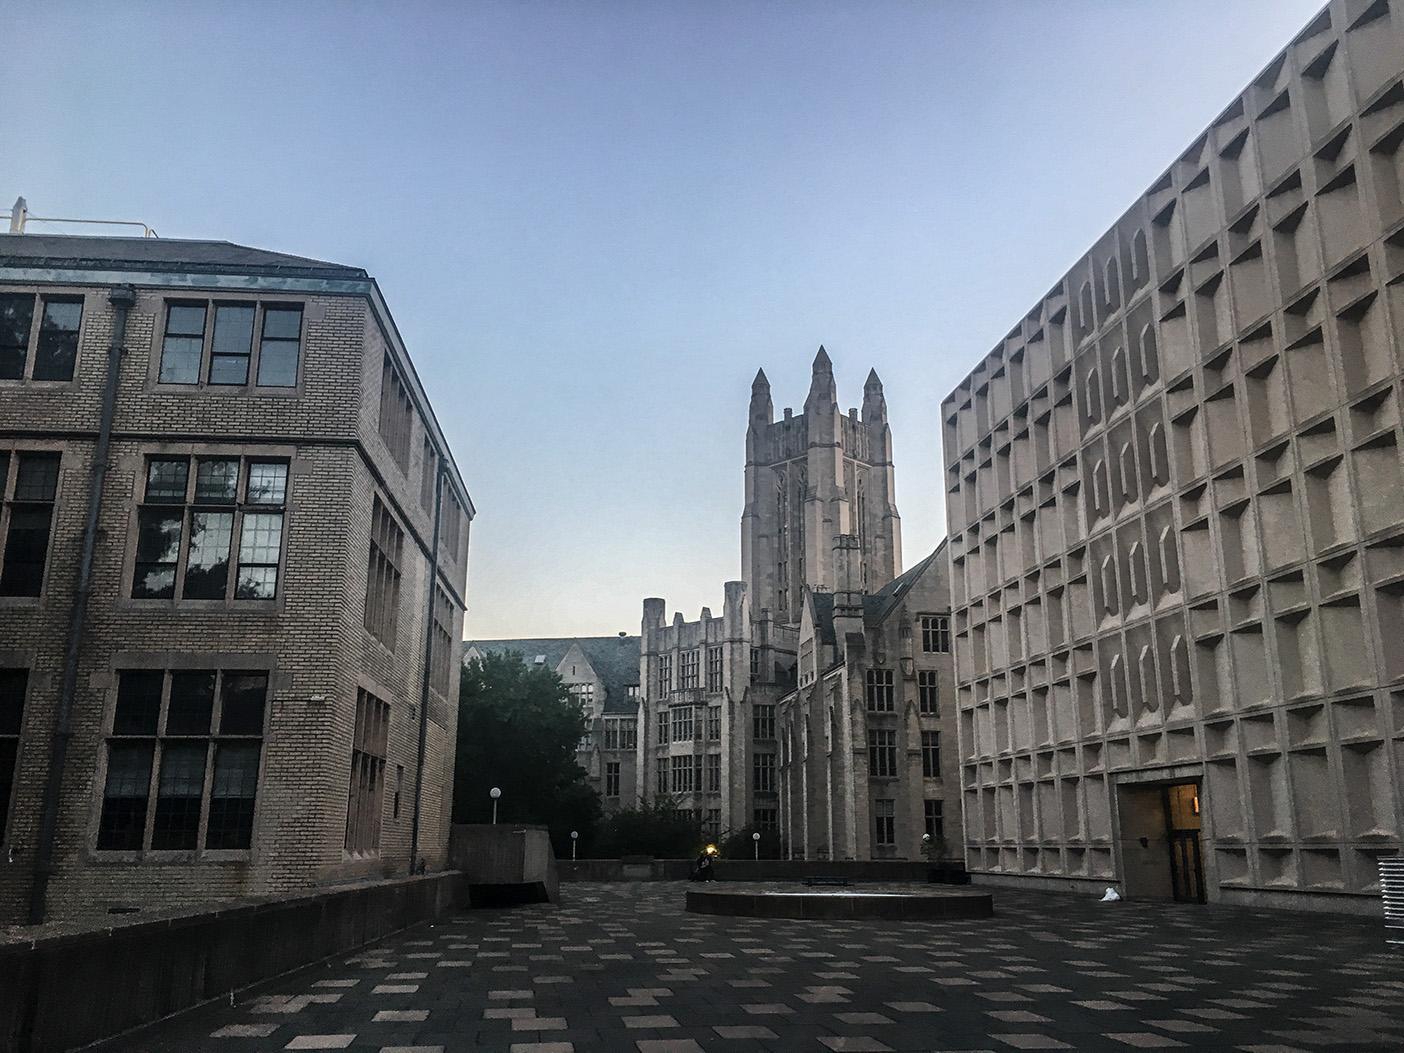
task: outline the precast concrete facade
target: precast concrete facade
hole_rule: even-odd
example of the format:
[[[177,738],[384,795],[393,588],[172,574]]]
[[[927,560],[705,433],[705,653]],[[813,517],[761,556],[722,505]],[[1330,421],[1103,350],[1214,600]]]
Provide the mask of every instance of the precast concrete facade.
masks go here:
[[[1130,895],[1376,911],[1378,859],[1404,849],[1404,469],[1400,459],[1404,332],[1404,5],[1395,0],[1335,0],[1294,40],[942,402],[959,729],[968,866],[987,879],[1119,885]]]

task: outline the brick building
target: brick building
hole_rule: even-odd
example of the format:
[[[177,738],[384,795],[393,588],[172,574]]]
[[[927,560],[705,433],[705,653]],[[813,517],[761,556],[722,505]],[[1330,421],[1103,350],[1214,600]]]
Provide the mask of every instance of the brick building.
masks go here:
[[[463,600],[471,503],[376,283],[359,269],[216,242],[12,234],[0,237],[0,866],[0,922],[68,918],[292,890],[315,883],[407,872],[413,857],[437,868],[446,856]]]
[[[611,637],[547,638],[513,640],[471,641],[464,644],[465,662],[488,653],[517,652],[530,667],[544,667],[557,673],[587,719],[586,729],[575,758],[600,796],[605,814],[637,807],[636,768],[640,638],[622,633]]]
[[[1114,881],[1136,896],[1378,911],[1377,860],[1404,850],[1404,399],[1404,5],[1397,0],[1333,0],[1013,328],[942,404],[955,654],[968,864],[987,879],[1101,887]]]

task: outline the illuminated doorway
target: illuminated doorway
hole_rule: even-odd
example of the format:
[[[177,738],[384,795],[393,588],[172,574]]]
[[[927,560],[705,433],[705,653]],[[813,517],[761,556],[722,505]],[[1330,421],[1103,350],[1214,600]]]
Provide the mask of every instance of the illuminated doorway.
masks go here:
[[[1132,898],[1197,903],[1206,902],[1201,840],[1202,825],[1200,787],[1197,782],[1125,784],[1118,787],[1121,863],[1125,894]]]
[[[1193,782],[1166,786],[1162,789],[1167,838],[1170,854],[1170,863],[1173,898],[1180,902],[1205,903],[1205,895],[1201,846],[1201,810],[1199,786]]]

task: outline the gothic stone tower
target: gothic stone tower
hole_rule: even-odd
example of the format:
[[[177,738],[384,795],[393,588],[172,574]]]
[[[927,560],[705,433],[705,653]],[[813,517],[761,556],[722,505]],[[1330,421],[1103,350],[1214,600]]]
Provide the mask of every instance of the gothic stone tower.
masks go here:
[[[800,416],[785,408],[782,420],[774,421],[768,380],[762,369],[753,382],[746,444],[745,505],[742,520],[742,565],[754,621],[794,626],[800,619],[804,586],[831,593],[837,586],[833,546],[838,535],[858,537],[857,585],[860,592],[876,592],[901,571],[900,522],[895,504],[891,437],[881,381],[873,370],[865,382],[861,416],[856,408],[843,415],[838,408],[831,361],[821,345],[814,361],[811,387]]]

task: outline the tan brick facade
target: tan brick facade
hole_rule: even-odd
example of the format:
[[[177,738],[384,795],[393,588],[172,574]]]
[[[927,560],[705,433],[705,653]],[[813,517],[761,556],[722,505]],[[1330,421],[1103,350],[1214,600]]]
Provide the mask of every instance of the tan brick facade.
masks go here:
[[[437,587],[447,596],[453,656],[447,690],[429,690],[418,853],[430,869],[443,865],[446,854],[470,501],[375,284],[363,271],[215,243],[14,235],[0,238],[0,297],[83,303],[72,380],[0,379],[0,454],[9,453],[6,528],[15,533],[19,469],[27,453],[52,450],[61,456],[39,595],[0,595],[0,668],[26,672],[9,815],[1,814],[0,922],[23,922],[28,913],[82,547],[114,317],[112,288],[130,284],[137,295],[127,321],[105,484],[98,512],[90,601],[79,642],[78,671],[47,894],[48,919],[187,904],[409,870],[425,677],[436,471],[443,495]],[[378,851],[351,855],[344,850],[358,691],[389,703],[390,721],[373,795],[381,811]],[[402,532],[393,651],[364,628],[372,505],[379,499]],[[215,357],[230,344],[216,307],[252,308],[254,354],[273,362],[276,348],[297,347],[292,383],[261,385],[255,357],[244,384],[212,384]],[[128,829],[123,848],[99,847],[100,831],[116,822],[117,767],[150,758],[143,829]],[[116,713],[120,684],[139,671],[164,671],[160,721],[123,738]],[[387,359],[411,395],[410,461],[398,464],[381,433],[381,389]],[[161,371],[176,362],[176,305],[206,307],[199,379],[173,383]],[[248,807],[233,765],[256,746],[258,758],[248,847],[214,847],[221,816]],[[230,686],[250,677],[267,685],[261,726],[233,740]],[[144,517],[165,510],[179,535],[177,554],[154,564],[138,542]],[[213,671],[215,730],[178,727],[177,692],[199,691]],[[193,598],[194,583],[231,522],[241,541],[224,540],[224,598]],[[184,497],[151,498],[155,463],[184,467]],[[237,496],[210,498],[206,470],[238,473]],[[185,591],[157,598],[135,594],[137,581],[161,581],[172,573]],[[301,319],[291,342],[275,343],[277,316]],[[255,490],[255,477],[285,478],[282,491]],[[45,337],[36,321],[28,345],[32,357]]]

